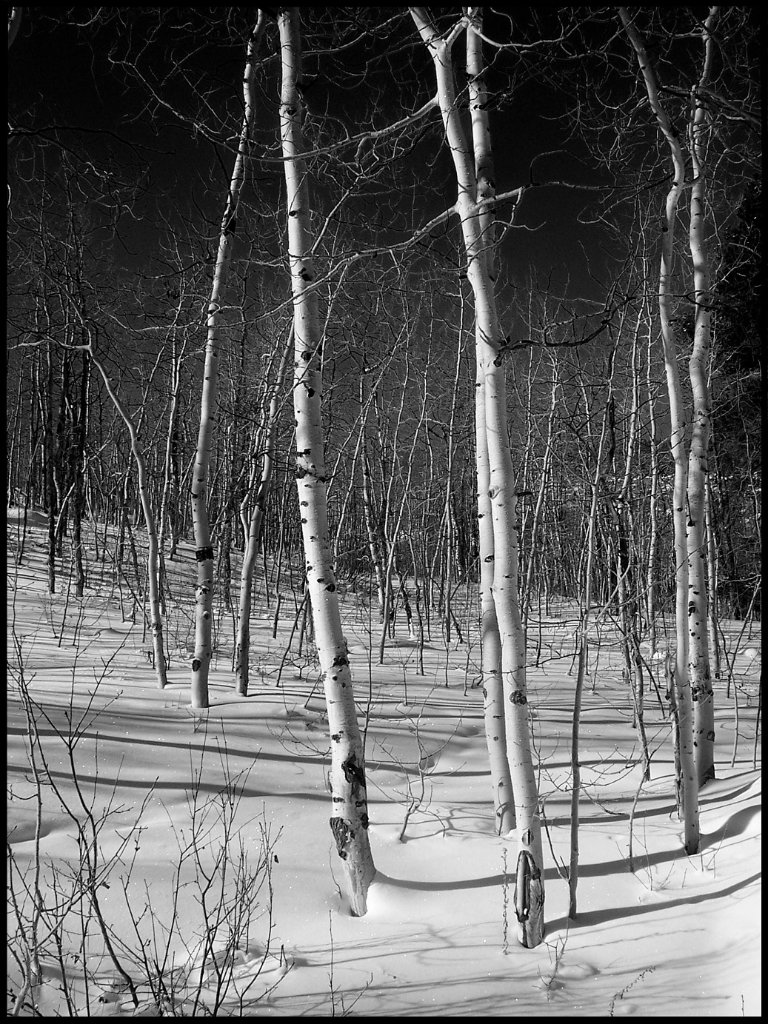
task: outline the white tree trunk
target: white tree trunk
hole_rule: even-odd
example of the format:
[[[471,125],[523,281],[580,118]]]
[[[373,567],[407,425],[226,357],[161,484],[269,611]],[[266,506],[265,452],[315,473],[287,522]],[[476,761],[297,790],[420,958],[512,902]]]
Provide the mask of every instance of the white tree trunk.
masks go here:
[[[493,593],[494,567],[494,543],[490,493],[490,479],[485,422],[485,391],[484,382],[478,364],[475,410],[480,585],[481,641],[481,665],[484,705],[484,719],[486,742],[488,749],[496,828],[498,834],[506,834],[515,828],[516,822],[512,782],[507,754],[504,695],[501,666],[501,641]]]
[[[281,8],[278,16],[282,61],[282,81],[280,107],[281,135],[285,171],[289,253],[294,311],[295,358],[294,395],[297,454],[297,485],[308,586],[314,622],[317,650],[323,679],[331,738],[330,782],[333,810],[330,822],[338,853],[344,865],[348,897],[353,915],[363,916],[367,908],[367,891],[375,873],[369,842],[364,754],[353,695],[352,677],[339,609],[328,526],[321,407],[322,378],[319,371],[321,343],[316,295],[311,286],[314,277],[309,230],[310,202],[305,163],[296,156],[305,150],[301,126],[302,104],[297,85],[302,72],[298,8]]]
[[[457,179],[458,193],[455,208],[460,219],[467,262],[467,276],[474,294],[478,379],[484,390],[485,422],[493,544],[493,598],[501,641],[501,666],[505,705],[506,744],[514,796],[518,845],[515,900],[519,942],[529,948],[537,945],[544,939],[544,876],[538,796],[531,754],[526,686],[526,649],[518,597],[518,529],[514,475],[507,434],[505,374],[501,352],[504,342],[498,320],[489,252],[493,245],[491,220],[487,212],[494,195],[489,123],[483,97],[481,40],[473,28],[481,29],[481,10],[473,7],[444,38],[438,33],[425,8],[411,8],[411,13],[435,66],[438,100]],[[451,46],[463,28],[467,30],[467,69],[471,86],[472,150],[467,140],[456,101]]]
[[[207,335],[199,428],[191,490],[192,511],[197,565],[195,632],[195,647],[191,669],[191,703],[194,708],[209,707],[208,680],[212,649],[214,570],[214,554],[211,539],[208,509],[208,480],[213,427],[217,401],[219,329],[219,315],[236,226],[236,219],[254,113],[251,84],[254,58],[263,33],[265,21],[264,13],[260,11],[257,23],[247,45],[247,54],[243,85],[244,111],[239,143],[221,227],[217,257],[208,308]]]
[[[686,513],[687,487],[686,425],[684,402],[677,364],[676,343],[672,324],[674,243],[677,208],[685,177],[685,164],[679,140],[659,99],[658,83],[641,38],[627,9],[622,7],[619,14],[637,57],[653,113],[670,148],[673,170],[673,180],[666,199],[663,223],[658,296],[671,425],[670,445],[674,463],[673,505],[674,548],[676,576],[676,652],[674,682],[677,708],[681,773],[680,785],[684,826],[684,846],[687,853],[696,853],[699,843],[698,791],[694,758],[691,689],[688,673],[688,586],[687,517]]]
[[[707,548],[706,521],[706,485],[711,412],[707,375],[711,343],[710,331],[711,299],[705,237],[706,189],[705,149],[707,125],[707,111],[699,90],[707,84],[711,67],[713,42],[711,32],[717,9],[712,8],[703,28],[705,51],[704,66],[697,90],[693,94],[695,109],[689,129],[689,147],[694,178],[691,194],[689,244],[693,268],[695,317],[694,340],[689,366],[693,403],[693,420],[688,469],[688,523],[689,597],[688,612],[689,634],[689,671],[694,707],[693,741],[698,783],[700,787],[715,777],[714,739],[714,704],[708,641],[708,591],[706,567]]]

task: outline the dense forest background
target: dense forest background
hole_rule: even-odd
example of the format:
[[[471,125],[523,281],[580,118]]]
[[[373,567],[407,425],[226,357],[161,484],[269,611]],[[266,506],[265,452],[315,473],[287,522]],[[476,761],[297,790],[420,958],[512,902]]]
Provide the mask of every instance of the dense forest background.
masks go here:
[[[543,861],[525,683],[526,657],[539,667],[542,620],[563,600],[575,609],[571,917],[578,874],[578,710],[589,664],[589,629],[603,619],[616,629],[647,778],[650,760],[642,700],[658,682],[651,666],[665,614],[676,622],[676,664],[663,663],[676,741],[678,802],[688,855],[699,849],[697,790],[715,778],[713,684],[722,676],[723,619],[747,622],[761,617],[761,432],[764,421],[760,49],[762,21],[755,8],[95,8],[10,8],[6,503],[21,510],[15,544],[22,560],[29,516],[46,521],[47,590],[82,598],[109,576],[154,640],[149,663],[165,687],[169,654],[163,630],[169,607],[187,599],[192,708],[208,708],[208,670],[220,636],[231,629],[234,688],[249,695],[251,592],[256,572],[275,601],[275,633],[283,599],[317,648],[333,750],[331,830],[348,873],[353,913],[363,916],[374,868],[368,848],[364,761],[338,604],[340,593],[358,595],[379,627],[375,656],[382,665],[399,630],[423,646],[481,636],[481,681],[498,832],[519,831],[516,908],[524,947],[542,941]],[[171,565],[193,556],[198,577],[194,591],[180,596]]]
[[[152,501],[171,545],[190,532],[189,473],[194,454],[205,334],[203,325],[233,139],[240,117],[239,79],[249,25],[245,11],[51,10],[31,8],[10,55],[8,376],[8,501],[52,511],[56,546],[85,519],[107,523],[141,520],[128,435],[81,343],[86,330],[121,400],[136,423],[148,465]],[[598,522],[594,593],[606,601],[617,561],[613,502],[629,457],[633,462],[626,507],[634,524],[632,559],[645,568],[651,529],[648,507],[652,460],[657,458],[661,496],[671,487],[671,465],[655,300],[659,210],[666,177],[664,154],[610,9],[532,13],[521,31],[531,49],[494,51],[489,89],[499,190],[528,187],[499,244],[501,319],[509,335],[509,424],[522,519],[522,576],[534,601],[553,593],[575,596],[600,420],[608,406],[610,432]],[[428,66],[405,12],[306,9],[307,122],[324,336],[324,416],[331,522],[339,571],[352,577],[371,568],[359,487],[365,470],[382,550],[396,549],[395,566],[445,596],[476,569],[471,302],[455,237],[442,227],[410,241],[451,196],[450,169],[435,119],[411,114],[430,97]],[[713,406],[711,508],[721,608],[745,615],[759,569],[761,214],[759,134],[750,112],[756,102],[756,12],[733,7],[721,16],[719,74],[729,91],[713,106],[708,148],[708,215],[715,321],[710,376]],[[263,409],[291,323],[285,273],[275,59],[268,52],[257,61],[255,127],[241,200],[231,278],[222,312],[222,365],[209,497],[225,601],[231,548],[241,542],[239,512],[258,470]],[[671,103],[684,112],[697,54],[682,25],[693,15],[682,9],[643,12]],[[290,414],[283,390],[272,491],[264,522],[263,548],[271,556],[294,553],[300,537],[291,492]],[[659,507],[655,573],[661,608],[674,593],[669,515]],[[675,314],[683,360],[692,322],[685,254],[678,262]],[[372,133],[402,118],[403,126],[377,140]],[[638,409],[637,438],[628,444],[634,399]]]

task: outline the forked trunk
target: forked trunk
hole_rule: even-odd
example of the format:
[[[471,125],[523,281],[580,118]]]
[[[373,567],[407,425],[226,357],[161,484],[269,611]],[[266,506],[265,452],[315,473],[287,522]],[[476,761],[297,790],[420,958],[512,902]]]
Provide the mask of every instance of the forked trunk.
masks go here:
[[[699,838],[698,790],[694,757],[691,688],[688,673],[688,595],[689,584],[687,536],[687,460],[686,449],[687,429],[683,396],[677,364],[677,355],[673,324],[673,283],[674,239],[678,204],[685,177],[685,163],[679,140],[660,101],[658,83],[642,40],[627,9],[621,7],[619,15],[635,52],[645,83],[651,108],[670,149],[673,175],[664,210],[658,292],[659,309],[670,410],[670,446],[674,462],[673,505],[674,555],[676,578],[675,622],[677,646],[674,673],[681,773],[680,786],[685,849],[690,855],[698,850]]]
[[[478,383],[484,392],[484,425],[488,464],[488,492],[493,535],[493,568],[492,594],[501,643],[501,669],[504,697],[506,745],[514,797],[518,845],[515,903],[519,942],[526,947],[536,947],[544,938],[544,876],[538,796],[531,752],[526,677],[526,648],[518,597],[518,528],[513,466],[509,448],[506,411],[507,395],[502,351],[504,342],[498,322],[491,255],[495,240],[490,208],[495,197],[489,122],[486,103],[481,39],[482,23],[480,8],[471,8],[446,36],[438,33],[426,8],[411,8],[412,16],[434,63],[439,105],[457,179],[458,194],[455,209],[461,223],[466,259],[467,276],[474,295]],[[472,125],[472,144],[467,140],[456,98],[451,46],[462,30],[467,31],[467,59]]]

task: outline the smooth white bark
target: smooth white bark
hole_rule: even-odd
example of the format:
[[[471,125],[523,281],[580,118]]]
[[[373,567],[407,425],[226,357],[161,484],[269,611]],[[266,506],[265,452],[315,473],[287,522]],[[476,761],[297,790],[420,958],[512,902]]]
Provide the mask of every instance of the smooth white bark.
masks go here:
[[[670,149],[673,179],[666,198],[663,219],[658,291],[658,298],[671,424],[670,447],[674,462],[673,505],[674,550],[676,578],[676,652],[674,676],[678,722],[681,774],[681,792],[685,850],[690,854],[697,851],[699,843],[698,789],[694,759],[691,688],[688,673],[688,588],[689,584],[687,538],[687,427],[684,401],[677,363],[677,350],[673,326],[673,299],[674,241],[678,206],[685,179],[685,164],[681,144],[660,99],[657,77],[646,52],[642,37],[634,25],[628,9],[621,7],[619,16],[636,54],[652,110]]]
[[[364,916],[367,908],[367,891],[376,871],[369,844],[366,782],[363,746],[356,715],[350,663],[340,615],[328,525],[321,402],[322,377],[319,369],[322,338],[318,320],[316,292],[310,287],[314,277],[311,253],[309,188],[305,163],[298,155],[305,151],[301,126],[302,100],[297,86],[301,73],[299,10],[295,8],[281,8],[278,17],[282,64],[280,119],[286,190],[289,258],[294,312],[295,362],[294,385],[294,408],[296,423],[296,473],[307,581],[315,629],[317,650],[323,680],[331,739],[330,783],[333,809],[330,823],[339,856],[343,863],[348,898],[353,915]]]
[[[506,745],[514,796],[518,845],[515,900],[519,942],[529,948],[543,941],[544,874],[538,797],[530,743],[528,701],[526,689],[526,649],[518,597],[518,528],[513,466],[508,443],[505,374],[502,353],[504,342],[498,320],[489,253],[492,245],[491,228],[487,213],[494,197],[489,123],[484,105],[475,97],[472,106],[472,142],[467,141],[456,100],[451,46],[462,30],[467,30],[467,68],[473,86],[481,87],[483,68],[480,37],[473,30],[481,27],[481,9],[472,7],[444,38],[437,31],[425,8],[411,8],[412,16],[434,63],[440,109],[456,175],[458,193],[455,208],[461,223],[466,259],[466,268],[475,303],[476,353],[479,379],[484,390],[485,434],[488,458],[488,492],[493,533],[493,582],[491,587],[501,642],[501,667],[504,696]]]
[[[240,192],[243,182],[254,113],[252,94],[253,61],[263,33],[265,22],[264,12],[260,11],[257,23],[247,45],[246,63],[243,83],[244,111],[237,152],[221,226],[217,256],[208,308],[206,349],[198,436],[192,481],[191,496],[197,570],[195,629],[195,648],[191,668],[191,703],[193,708],[209,707],[208,680],[212,651],[214,560],[208,510],[208,480],[211,448],[217,403],[220,311],[234,239]]]
[[[688,469],[688,522],[689,596],[688,611],[689,633],[689,656],[688,667],[694,705],[693,740],[698,782],[700,787],[715,777],[714,722],[714,703],[709,654],[708,589],[707,576],[706,491],[711,415],[710,397],[707,377],[711,345],[711,299],[705,231],[707,194],[705,154],[708,116],[702,92],[709,80],[713,56],[712,30],[718,8],[711,8],[702,32],[705,50],[704,65],[698,85],[692,91],[693,114],[689,128],[689,148],[693,178],[691,197],[689,240],[694,282],[693,299],[695,310],[694,342],[689,362],[689,372],[693,403],[693,418]]]

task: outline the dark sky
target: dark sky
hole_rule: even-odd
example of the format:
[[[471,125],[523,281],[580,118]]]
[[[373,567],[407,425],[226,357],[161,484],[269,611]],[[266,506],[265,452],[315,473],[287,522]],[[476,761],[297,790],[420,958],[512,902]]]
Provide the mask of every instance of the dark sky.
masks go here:
[[[144,49],[139,62],[146,76],[156,78],[158,93],[191,114],[200,101],[188,84],[203,79],[214,88],[212,108],[204,117],[214,131],[216,116],[229,105],[229,130],[238,123],[243,46],[236,26],[223,24],[228,9],[177,9],[152,36],[114,14],[128,9],[105,9],[108,17],[86,24],[97,9],[79,10],[67,23],[63,8],[27,8],[19,35],[9,55],[9,116],[13,127],[32,128],[39,134],[10,143],[29,160],[55,136],[72,153],[85,174],[90,160],[96,167],[108,162],[117,177],[147,189],[145,209],[139,194],[134,211],[140,219],[122,218],[114,257],[129,266],[140,264],[157,239],[154,217],[144,220],[154,202],[172,219],[195,207],[209,216],[213,238],[232,156],[162,108],[147,109],[148,92],[118,64],[124,54]],[[593,196],[570,187],[530,188],[503,249],[507,272],[520,285],[532,274],[558,292],[601,300],[608,277],[602,250],[610,242],[603,228],[578,223],[579,214]],[[514,98],[492,114],[498,190],[506,190],[529,182],[532,161],[543,152],[557,151],[535,162],[535,178],[594,184],[599,181],[584,144],[567,138],[567,126],[556,119],[567,108],[568,95],[556,95],[543,79],[516,80]],[[417,183],[415,194],[399,198],[405,209],[414,209],[413,227],[456,199],[448,153],[439,154],[436,132],[415,149],[405,178]],[[387,73],[395,84],[379,99],[387,121],[401,116],[405,102],[415,107],[434,91],[434,75],[420,42],[406,20],[401,39],[413,36],[413,46],[402,58],[418,68],[404,89],[383,63],[371,76],[373,90],[383,90]],[[263,140],[276,144],[277,63],[273,60],[266,87],[273,97],[263,97],[258,116]],[[369,97],[342,83],[333,99],[340,118],[351,132]],[[273,160],[257,176],[262,196],[278,196],[280,164]],[[323,60],[310,62],[319,71],[316,104],[332,96],[332,70],[323,81]],[[318,204],[334,202],[334,190],[317,174],[313,182]],[[511,80],[506,58],[497,60],[493,80],[499,88]],[[418,188],[418,182],[442,180],[446,185],[434,195]],[[26,165],[25,175],[34,181],[40,160]],[[221,32],[216,32],[215,12],[221,12]],[[347,68],[352,76],[355,59],[350,55]],[[274,32],[267,47],[274,51]]]

